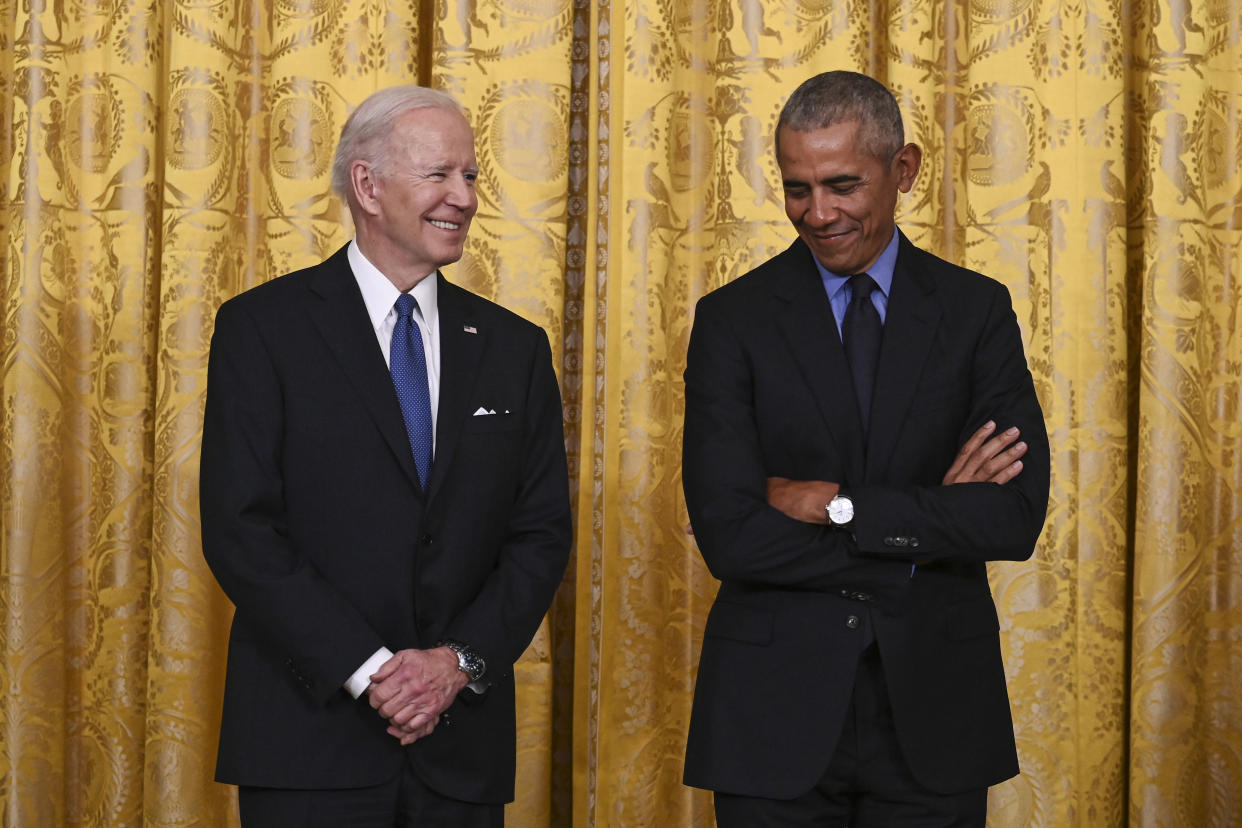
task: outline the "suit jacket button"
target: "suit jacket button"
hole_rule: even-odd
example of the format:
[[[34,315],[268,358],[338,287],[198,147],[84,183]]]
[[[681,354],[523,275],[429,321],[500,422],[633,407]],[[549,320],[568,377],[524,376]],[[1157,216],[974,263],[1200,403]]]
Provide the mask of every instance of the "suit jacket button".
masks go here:
[[[846,620],[846,624],[847,628],[852,629],[856,629],[860,624],[860,618],[856,615],[849,615]]]
[[[909,539],[909,545],[912,547],[919,547],[919,540],[916,536]]]
[[[883,540],[883,544],[887,546],[896,546],[896,540],[892,537],[885,537]]]
[[[430,534],[424,534],[420,540],[421,544],[425,546],[431,546],[434,542],[434,537]]]

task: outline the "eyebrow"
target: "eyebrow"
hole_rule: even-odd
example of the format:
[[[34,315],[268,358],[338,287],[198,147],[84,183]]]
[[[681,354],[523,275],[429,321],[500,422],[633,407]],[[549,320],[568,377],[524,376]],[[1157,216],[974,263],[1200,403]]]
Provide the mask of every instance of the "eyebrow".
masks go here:
[[[450,172],[456,168],[454,165],[442,162],[429,164],[422,168],[423,173]],[[479,168],[475,165],[470,165],[462,168],[463,172],[467,173],[478,174]]]
[[[827,186],[838,186],[844,184],[854,183],[862,180],[862,176],[856,175],[842,174],[820,180],[817,183]],[[783,179],[783,187],[809,186],[808,182],[798,179]]]

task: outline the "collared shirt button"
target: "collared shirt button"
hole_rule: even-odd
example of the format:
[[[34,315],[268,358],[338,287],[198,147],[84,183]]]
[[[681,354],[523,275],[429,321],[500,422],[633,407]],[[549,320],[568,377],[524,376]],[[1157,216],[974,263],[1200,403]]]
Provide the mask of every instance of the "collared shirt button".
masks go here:
[[[861,622],[859,616],[855,615],[849,615],[846,620],[846,624],[847,628],[852,629],[858,628]]]

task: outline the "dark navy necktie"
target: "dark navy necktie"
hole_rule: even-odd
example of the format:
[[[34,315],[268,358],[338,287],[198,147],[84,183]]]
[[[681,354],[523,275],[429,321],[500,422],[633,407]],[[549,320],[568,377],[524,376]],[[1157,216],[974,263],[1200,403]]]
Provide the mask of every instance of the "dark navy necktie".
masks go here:
[[[432,416],[425,352],[419,327],[412,317],[417,304],[411,295],[402,293],[396,302],[398,317],[392,336],[390,354],[390,368],[394,385],[402,411],[411,448],[422,488],[426,489],[433,451]]]
[[[871,298],[871,293],[878,286],[866,272],[852,276],[849,281],[852,296],[842,324],[842,339],[854,383],[864,430],[868,424],[876,369],[882,334],[882,322]]]

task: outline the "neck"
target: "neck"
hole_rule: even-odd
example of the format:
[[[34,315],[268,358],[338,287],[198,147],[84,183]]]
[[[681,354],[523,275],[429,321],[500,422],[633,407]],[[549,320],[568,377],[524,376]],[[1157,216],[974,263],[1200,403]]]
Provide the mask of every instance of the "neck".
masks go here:
[[[377,243],[376,237],[364,231],[362,226],[358,226],[356,240],[360,253],[402,293],[406,293],[424,279],[435,273],[437,269],[424,263],[411,263],[398,254],[389,244]]]

